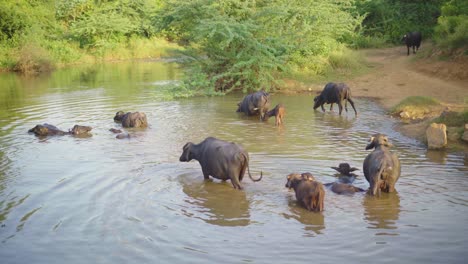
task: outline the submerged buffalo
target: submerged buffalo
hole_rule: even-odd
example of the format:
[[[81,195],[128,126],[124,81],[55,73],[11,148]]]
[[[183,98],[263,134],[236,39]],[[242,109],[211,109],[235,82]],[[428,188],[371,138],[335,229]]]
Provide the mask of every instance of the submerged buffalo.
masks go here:
[[[356,192],[364,192],[365,190],[358,187],[356,187],[349,183],[338,182],[334,182],[332,183],[326,183],[325,186],[331,186],[331,190],[336,193],[339,194],[353,194]]]
[[[114,117],[114,121],[119,122],[121,123],[123,127],[125,127],[144,128],[148,126],[147,118],[145,113],[139,112],[128,112],[126,113],[122,111],[118,111]]]
[[[304,173],[300,174],[292,173],[287,176],[287,182],[285,187],[294,189],[296,198],[299,204],[300,204],[310,211],[317,211],[319,212],[324,210],[324,202],[325,192],[323,184],[315,180],[311,173]]]
[[[265,121],[268,120],[269,117],[274,116],[275,116],[275,125],[278,126],[282,124],[283,123],[283,119],[285,115],[285,109],[284,105],[280,103],[281,104],[278,104],[271,110],[265,113],[263,120]]]
[[[400,176],[401,172],[400,162],[398,156],[387,149],[393,145],[388,142],[388,138],[382,134],[376,134],[370,138],[370,143],[366,146],[366,150],[374,149],[365,159],[363,165],[363,169],[365,177],[370,185],[369,194],[376,195],[380,193],[380,191],[389,192],[395,192],[395,185]]]
[[[356,116],[357,116],[357,112],[355,108],[353,100],[351,98],[351,90],[346,84],[342,83],[335,83],[331,82],[326,84],[324,88],[320,94],[314,98],[314,104],[313,109],[315,110],[319,107],[321,107],[324,113],[325,111],[324,104],[331,104],[330,110],[332,111],[333,103],[337,103],[339,107],[339,115],[341,115],[343,107],[342,103],[345,99],[345,109],[347,113],[347,101],[349,101],[354,110]]]
[[[249,168],[249,154],[238,144],[217,139],[212,137],[208,137],[198,145],[191,142],[186,143],[183,148],[183,152],[179,159],[182,162],[187,162],[193,159],[198,160],[201,166],[204,178],[207,179],[211,176],[218,179],[225,180],[230,180],[235,189],[243,189],[240,184],[247,168],[249,177],[255,182],[261,180],[262,176],[261,173],[260,178],[255,179],[251,176]]]
[[[407,47],[407,53],[408,57],[410,53],[410,48],[414,49],[413,50],[413,53],[414,55],[419,48],[421,43],[422,37],[421,32],[409,32],[402,37],[402,41],[404,41]]]
[[[33,129],[28,130],[29,133],[33,133],[37,136],[42,136],[63,135],[69,134],[73,135],[89,135],[89,131],[91,131],[93,127],[87,126],[75,125],[74,127],[67,132],[61,130],[55,126],[45,123],[43,125],[39,124],[32,128]]]
[[[263,120],[265,114],[268,110],[270,106],[270,98],[269,94],[263,91],[259,91],[252,94],[250,94],[244,97],[242,101],[238,103],[238,108],[236,112],[242,112],[249,116],[258,115],[260,115],[260,119]]]

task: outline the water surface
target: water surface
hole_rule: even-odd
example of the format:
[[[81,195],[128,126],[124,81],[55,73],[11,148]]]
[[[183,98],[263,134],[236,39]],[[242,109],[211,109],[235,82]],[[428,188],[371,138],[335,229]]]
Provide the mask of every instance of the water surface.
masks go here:
[[[274,118],[263,123],[236,113],[236,105],[243,95],[237,94],[220,97],[205,97],[167,101],[161,91],[164,86],[176,80],[179,74],[175,64],[140,62],[61,70],[47,76],[26,78],[10,74],[0,75],[0,257],[3,263],[267,263],[335,263],[345,260],[349,263],[365,263],[377,260],[381,263],[464,263],[468,255],[468,162],[464,154],[427,151],[423,145],[394,131],[395,121],[387,116],[374,102],[360,97],[355,100],[359,115],[356,119],[352,111],[340,117],[335,113],[314,112],[312,108],[313,95],[272,95],[273,104],[283,102],[287,110],[284,126],[274,127]],[[402,175],[396,186],[397,192],[374,198],[361,193],[350,195],[337,195],[326,189],[325,212],[312,214],[296,204],[293,191],[285,189],[286,175],[292,172],[310,172],[323,183],[337,180],[333,167],[345,161],[360,169],[354,185],[366,189],[368,185],[362,173],[362,162],[369,152],[364,149],[370,136],[377,132],[388,134],[402,163]],[[209,135],[241,144],[250,153],[250,169],[254,177],[264,173],[263,181],[254,183],[246,176],[243,181],[244,191],[234,190],[230,183],[216,180],[204,181],[198,162],[180,163],[178,159],[186,142],[198,143]],[[118,110],[145,112],[150,125],[148,129],[128,129],[131,139],[118,140],[108,129],[121,127],[112,120]],[[93,126],[92,137],[79,138],[68,136],[41,138],[28,134],[27,130],[40,123],[51,123],[66,131],[76,124]]]

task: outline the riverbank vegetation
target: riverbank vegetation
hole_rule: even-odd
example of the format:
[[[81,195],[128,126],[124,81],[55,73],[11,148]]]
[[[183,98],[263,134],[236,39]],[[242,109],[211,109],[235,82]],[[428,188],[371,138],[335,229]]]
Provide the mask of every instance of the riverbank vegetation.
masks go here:
[[[296,0],[251,1],[247,0],[70,0],[0,0],[0,69],[28,73],[43,72],[65,65],[137,58],[155,58],[171,56],[178,56],[187,73],[185,79],[173,89],[178,95],[221,94],[236,90],[250,91],[259,89],[274,90],[283,85],[280,80],[291,78],[307,79],[320,76],[359,71],[366,67],[362,57],[356,49],[401,44],[401,36],[408,31],[422,31],[425,40],[433,39],[440,49],[451,50],[463,48],[468,41],[468,3],[461,0],[439,0],[419,1],[397,0],[313,0],[308,1]]]

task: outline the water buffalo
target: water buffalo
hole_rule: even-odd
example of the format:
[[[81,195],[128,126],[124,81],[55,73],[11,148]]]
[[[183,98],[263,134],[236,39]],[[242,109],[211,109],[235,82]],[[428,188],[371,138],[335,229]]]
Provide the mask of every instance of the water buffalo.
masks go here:
[[[145,114],[141,112],[128,112],[126,113],[122,111],[118,111],[114,117],[114,121],[119,122],[121,122],[123,127],[125,127],[144,128],[148,126],[147,119]]]
[[[336,170],[337,171],[341,174],[347,176],[354,176],[356,175],[351,172],[358,170],[357,168],[353,167],[352,167],[347,163],[340,163],[338,167],[331,167],[331,168]]]
[[[86,134],[93,129],[91,128],[93,127],[87,126],[75,125],[74,127],[67,132],[61,130],[55,126],[45,123],[43,125],[39,124],[32,128],[32,129],[28,130],[29,133],[33,133],[37,136],[43,136],[60,135],[64,135],[68,134],[75,135],[81,135]]]
[[[271,110],[265,113],[263,120],[265,121],[268,120],[269,117],[274,116],[275,116],[275,125],[278,126],[282,124],[283,123],[283,119],[285,115],[285,109],[284,105],[280,103],[281,104],[278,104]]]
[[[260,120],[263,120],[265,114],[268,110],[270,106],[270,101],[269,94],[263,91],[259,91],[252,94],[250,94],[244,97],[242,101],[238,103],[238,108],[236,112],[242,112],[249,116],[257,115],[260,114]]]
[[[339,114],[341,115],[343,107],[342,103],[344,99],[349,101],[355,112],[356,117],[357,116],[357,112],[355,108],[353,100],[351,98],[351,90],[346,84],[342,83],[335,83],[331,82],[326,84],[324,88],[320,94],[314,98],[314,104],[313,108],[314,110],[321,107],[324,113],[325,111],[324,104],[331,104],[330,110],[332,109],[333,103],[337,103],[339,107]],[[345,101],[345,109],[347,113],[347,102]]]
[[[287,182],[285,187],[294,189],[297,201],[309,211],[323,211],[324,207],[324,199],[325,195],[324,186],[319,182],[315,180],[313,176],[309,173],[298,174],[296,173],[292,173],[287,176]]]
[[[69,134],[78,135],[87,135],[92,129],[92,127],[88,126],[75,125],[72,129],[69,130]]]
[[[366,150],[375,149],[369,154],[368,154],[363,163],[363,169],[366,180],[370,183],[369,194],[374,195],[379,194],[381,190],[385,192],[395,192],[395,184],[400,176],[401,172],[400,162],[398,156],[387,149],[393,145],[388,142],[388,138],[382,134],[376,134],[370,138],[370,143],[366,146]]]
[[[210,175],[215,178],[223,180],[230,180],[235,189],[242,189],[241,183],[247,167],[249,177],[255,182],[261,180],[262,173],[258,179],[254,179],[251,175],[249,169],[249,154],[238,144],[217,139],[212,137],[209,137],[197,145],[191,142],[186,143],[183,148],[183,152],[179,159],[182,162],[187,162],[193,159],[198,160],[201,166],[203,174],[205,179],[208,179]]]
[[[348,183],[336,182],[332,182],[334,183],[326,183],[325,186],[331,186],[331,190],[334,192],[338,194],[353,194],[356,192],[361,192],[366,191],[362,189],[354,186]]]
[[[410,53],[410,48],[412,47],[414,55],[419,48],[421,43],[422,36],[420,32],[409,32],[402,37],[402,41],[404,41],[407,47],[407,53],[408,57]],[[415,50],[416,47],[416,52]]]

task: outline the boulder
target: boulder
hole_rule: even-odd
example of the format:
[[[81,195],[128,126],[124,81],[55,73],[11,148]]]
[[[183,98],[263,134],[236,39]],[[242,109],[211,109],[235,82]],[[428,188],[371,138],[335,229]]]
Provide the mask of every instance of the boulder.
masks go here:
[[[444,148],[447,144],[447,132],[446,134],[447,129],[445,124],[441,124],[433,123],[426,129],[426,133],[428,148],[431,149],[440,149]]]

